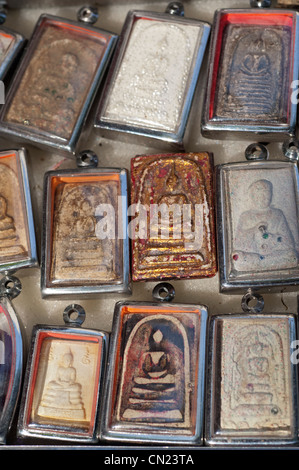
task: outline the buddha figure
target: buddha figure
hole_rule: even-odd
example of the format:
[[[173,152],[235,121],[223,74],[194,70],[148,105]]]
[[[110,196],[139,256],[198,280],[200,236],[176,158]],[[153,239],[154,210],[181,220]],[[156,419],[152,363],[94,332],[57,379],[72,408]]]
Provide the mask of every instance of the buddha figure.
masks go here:
[[[120,398],[118,409],[120,421],[132,421],[138,423],[178,423],[182,426],[188,422],[189,416],[189,392],[187,388],[189,381],[188,344],[184,338],[185,333],[179,330],[180,325],[172,325],[170,320],[162,319],[149,321],[145,320],[140,322],[131,334],[125,350],[126,361],[122,373],[121,388],[123,392]]]
[[[123,122],[127,125],[139,126],[170,132],[175,132],[179,123],[185,96],[188,74],[198,38],[198,31],[191,26],[170,24],[156,20],[149,21],[140,18],[134,24],[126,52],[114,83],[113,90],[107,103],[106,116],[118,122]]]
[[[175,370],[171,370],[171,360],[169,355],[159,346],[163,338],[161,331],[157,330],[152,335],[149,342],[150,349],[142,355],[141,359],[142,375],[134,377],[134,384],[131,395],[129,399],[129,406],[125,411],[123,415],[123,419],[154,420],[162,417],[167,420],[182,420],[182,414],[180,410],[176,408],[175,395],[175,379],[176,377]]]
[[[14,225],[13,218],[7,215],[7,205],[6,201],[4,197],[0,196],[0,239],[11,238],[15,237],[15,229]]]
[[[283,211],[271,205],[273,192],[273,187],[271,182],[265,179],[261,179],[252,183],[248,190],[249,201],[251,201],[251,205],[250,209],[242,213],[237,224],[233,247],[234,249],[232,256],[233,268],[239,271],[279,269],[295,267],[298,263],[298,253],[296,250],[294,239]]]
[[[51,380],[47,385],[44,392],[39,406],[37,412],[38,416],[43,416],[75,419],[82,420],[85,418],[85,412],[82,400],[82,387],[80,383],[76,382],[76,370],[73,366],[73,355],[71,350],[62,355],[61,361],[57,369],[55,380]]]
[[[163,209],[163,205],[165,204],[165,208],[169,211],[169,217],[167,226],[163,225],[163,219],[158,217],[157,225],[152,223],[152,220],[150,227],[151,233],[149,241],[149,246],[154,246],[164,244],[184,245],[183,224],[183,204],[187,205],[189,202],[188,196],[184,193],[180,178],[175,169],[175,162],[174,162],[167,177],[163,194],[158,197],[156,202],[157,206]],[[193,217],[191,219],[193,223]]]
[[[102,47],[92,38],[82,36],[78,41],[78,36],[68,28],[48,25],[44,29],[33,55],[23,76],[18,89],[6,115],[7,121],[14,122],[56,135],[66,139],[70,138],[85,100],[87,91],[92,81],[99,59],[102,54]]]
[[[99,238],[96,231],[98,220],[96,214],[96,209],[101,203],[105,204],[109,203],[115,207],[114,194],[109,192],[111,188],[100,183],[84,184],[70,184],[64,186],[62,193],[57,193],[57,210],[55,218],[55,230],[54,243],[56,254],[52,268],[53,277],[66,280],[82,279],[87,280],[108,280],[115,279],[116,275],[114,267],[116,262],[115,255],[115,241],[109,238],[103,239]]]
[[[214,233],[212,198],[212,180],[210,173],[211,156],[207,154],[191,154],[180,155],[167,154],[136,157],[132,163],[132,178],[133,182],[131,199],[133,204],[142,206],[143,213],[133,234],[132,252],[133,262],[133,280],[147,280],[156,278],[162,275],[158,270],[163,268],[163,277],[167,278],[198,277],[209,275],[207,271],[214,271],[216,263],[213,243]]]
[[[265,42],[263,38],[263,32],[255,32],[254,36],[250,40],[249,47],[246,54],[241,59],[238,70],[235,73],[230,90],[234,101],[238,102],[243,111],[251,114],[255,112],[260,114],[271,111],[273,100],[272,94],[275,89],[271,88],[271,63],[268,55],[266,52]],[[253,94],[253,89],[256,89],[256,94]]]
[[[19,244],[19,237],[17,236],[14,221],[14,219],[7,214],[7,202],[5,198],[0,195],[0,253],[6,256],[20,254],[24,252],[24,248]]]
[[[74,225],[73,238],[82,238],[84,239],[89,237],[93,237],[95,233],[96,223],[96,217],[92,214],[93,210],[89,201],[90,200],[84,199],[79,205],[78,212],[74,213],[75,221]]]
[[[278,27],[268,27],[253,25],[245,27],[238,25],[229,25],[221,69],[220,89],[218,108],[215,115],[234,119],[247,120],[260,119],[273,122],[279,120],[285,119],[288,107],[287,95],[288,79],[287,73],[289,60],[290,32],[287,28],[283,30]]]

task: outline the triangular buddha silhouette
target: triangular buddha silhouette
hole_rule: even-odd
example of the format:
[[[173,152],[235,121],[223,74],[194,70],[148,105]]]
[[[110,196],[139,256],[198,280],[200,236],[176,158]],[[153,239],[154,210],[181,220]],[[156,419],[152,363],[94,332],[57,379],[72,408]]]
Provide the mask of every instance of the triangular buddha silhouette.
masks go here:
[[[180,427],[186,427],[190,422],[190,386],[190,356],[188,340],[183,325],[176,319],[171,318],[166,315],[156,315],[155,318],[145,318],[137,323],[129,336],[124,352],[124,358],[120,384],[120,390],[117,408],[117,420],[139,423],[171,425],[175,424]]]

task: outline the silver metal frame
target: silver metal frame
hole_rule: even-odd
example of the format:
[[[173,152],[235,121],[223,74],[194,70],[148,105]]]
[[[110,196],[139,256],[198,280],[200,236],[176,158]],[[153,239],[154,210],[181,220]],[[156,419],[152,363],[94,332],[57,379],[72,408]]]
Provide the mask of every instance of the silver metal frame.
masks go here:
[[[0,272],[9,271],[15,271],[19,269],[30,267],[38,267],[37,250],[35,232],[33,212],[31,200],[30,188],[27,167],[26,161],[27,157],[27,151],[23,148],[18,149],[0,150],[0,154],[7,154],[13,151],[16,155],[18,170],[18,175],[21,193],[23,193],[25,208],[24,218],[26,221],[28,228],[28,243],[30,256],[18,261],[8,262],[0,264]]]
[[[14,368],[14,372],[11,378],[10,377],[11,383],[9,390],[9,396],[6,397],[6,401],[0,415],[0,444],[5,444],[7,435],[10,429],[16,410],[21,389],[21,385],[23,370],[23,342],[21,328],[16,314],[9,299],[5,297],[0,297],[0,303],[7,312],[9,316],[12,342],[13,346],[12,363]]]
[[[219,31],[222,15],[228,13],[235,13],[261,15],[265,14],[282,15],[282,9],[252,8],[250,9],[222,9],[216,10],[212,29],[209,56],[208,77],[203,109],[201,128],[203,136],[214,139],[217,138],[231,140],[236,138],[244,140],[253,139],[256,135],[259,141],[280,141],[294,137],[296,131],[297,109],[297,103],[291,103],[291,96],[289,96],[290,108],[290,118],[288,123],[282,123],[274,125],[258,122],[256,124],[248,123],[243,123],[237,120],[227,123],[227,119],[215,118],[209,118],[209,110],[211,97],[212,77],[214,73],[214,63]],[[288,10],[288,14],[293,14],[294,32],[292,39],[291,49],[293,52],[293,65],[290,74],[290,82],[295,81],[299,79],[299,61],[298,57],[299,51],[299,12]],[[289,93],[292,93],[291,88]]]
[[[32,332],[31,348],[28,354],[27,364],[25,374],[20,405],[20,410],[18,418],[18,436],[25,439],[32,438],[43,438],[61,441],[71,441],[85,443],[98,443],[97,433],[98,421],[101,415],[102,399],[102,393],[101,393],[105,378],[107,357],[109,341],[109,333],[101,331],[87,329],[79,327],[40,325],[35,325]],[[26,424],[26,419],[28,408],[28,399],[31,389],[35,366],[39,358],[36,353],[36,349],[38,342],[39,334],[46,331],[49,335],[60,333],[64,336],[67,335],[71,338],[74,335],[86,336],[86,339],[92,337],[102,338],[103,342],[101,361],[101,367],[99,381],[97,385],[97,408],[92,436],[85,436],[82,432],[82,436],[78,436],[78,432],[74,431],[72,427],[50,425]]]
[[[205,386],[205,365],[206,343],[206,332],[208,316],[208,312],[207,307],[200,305],[166,303],[167,308],[176,307],[187,309],[197,308],[201,310],[199,356],[199,364],[197,374],[197,380],[198,390],[196,399],[197,413],[196,428],[193,437],[181,435],[179,431],[173,432],[169,429],[165,430],[159,428],[155,432],[146,428],[146,425],[135,424],[131,425],[125,425],[118,424],[114,428],[110,426],[110,419],[112,407],[112,402],[114,379],[117,372],[115,369],[115,364],[118,342],[121,331],[120,315],[123,307],[130,306],[152,307],[156,308],[160,305],[163,309],[163,303],[159,302],[117,302],[115,307],[108,360],[106,382],[104,392],[104,402],[102,418],[99,430],[99,436],[101,440],[108,441],[122,441],[143,444],[141,443],[161,444],[166,445],[170,444],[179,445],[203,445],[203,439],[204,400]]]
[[[242,274],[242,278],[230,279],[230,264],[229,260],[230,256],[228,233],[229,218],[227,212],[228,203],[227,202],[228,198],[224,180],[224,173],[227,171],[250,168],[274,168],[272,167],[283,168],[289,167],[294,175],[294,187],[297,188],[297,217],[299,225],[299,171],[296,163],[289,161],[266,161],[248,162],[238,162],[216,165],[216,190],[217,194],[216,207],[217,233],[218,264],[220,287],[220,292],[232,294],[240,293],[240,290],[246,291],[249,287],[256,291],[263,292],[267,292],[271,290],[272,292],[281,291],[282,286],[288,290],[296,290],[299,283],[299,266],[293,270],[293,274],[290,270],[271,272],[265,272],[262,277],[257,271],[254,276],[252,271],[249,275]]]
[[[107,66],[117,41],[118,35],[82,23],[46,14],[42,14],[38,21],[19,66],[8,91],[6,102],[1,111],[0,116],[0,133],[3,137],[12,138],[16,141],[23,143],[30,143],[42,148],[56,150],[60,153],[69,157],[76,152],[76,149],[87,118],[94,99],[104,75]],[[94,76],[91,86],[87,93],[86,99],[75,125],[70,139],[63,138],[45,131],[19,124],[7,122],[4,118],[25,71],[34,52],[41,33],[43,29],[43,25],[46,20],[77,26],[92,32],[100,33],[106,37],[107,41],[107,46],[100,65]]]
[[[27,41],[22,35],[3,26],[0,26],[0,33],[3,32],[12,35],[14,38],[14,42],[9,48],[5,56],[5,57],[0,66],[0,80],[4,80],[9,72],[15,64],[20,56]]]
[[[252,313],[243,313],[239,314],[217,314],[213,315],[209,318],[208,333],[208,341],[207,364],[209,365],[207,369],[207,390],[206,403],[205,426],[205,434],[204,441],[206,446],[240,447],[244,448],[257,447],[269,447],[274,448],[277,446],[282,446],[298,444],[298,388],[297,365],[291,364],[291,392],[290,392],[294,413],[291,417],[292,421],[292,438],[286,439],[281,437],[273,438],[266,437],[262,435],[250,438],[238,436],[238,432],[233,433],[217,432],[215,429],[215,408],[217,399],[220,400],[220,396],[216,397],[217,391],[214,383],[216,362],[220,359],[217,355],[217,335],[215,331],[215,324],[218,319],[233,318],[238,319],[250,318],[254,321],[261,318],[289,318],[290,356],[293,351],[291,343],[297,339],[297,314],[275,313],[264,313],[260,314]]]
[[[116,136],[124,140],[140,141],[142,143],[150,143],[156,146],[170,146],[170,148],[184,148],[183,142],[188,119],[199,74],[210,32],[210,24],[192,19],[183,18],[170,13],[157,13],[139,10],[131,10],[127,15],[113,59],[109,71],[103,92],[98,105],[94,126],[101,134],[111,138]],[[186,97],[182,112],[182,117],[177,134],[165,131],[157,130],[140,126],[134,126],[127,124],[121,124],[105,118],[105,109],[111,88],[112,88],[128,44],[133,26],[137,18],[139,17],[172,23],[196,25],[202,28],[202,36],[198,42],[197,47],[197,53],[190,68],[190,75],[188,81]]]
[[[63,296],[71,298],[79,296],[82,298],[103,293],[118,293],[131,294],[130,258],[127,213],[127,206],[122,208],[122,226],[123,234],[122,247],[123,263],[122,267],[123,273],[123,278],[121,283],[101,284],[91,286],[85,285],[68,286],[49,285],[48,279],[51,256],[51,229],[52,225],[51,192],[51,179],[54,177],[64,176],[75,177],[93,174],[97,175],[104,174],[119,174],[120,188],[120,196],[125,197],[128,204],[127,170],[114,168],[93,168],[51,171],[45,173],[44,180],[43,222],[42,229],[41,260],[41,289],[42,297],[54,296],[58,297]]]

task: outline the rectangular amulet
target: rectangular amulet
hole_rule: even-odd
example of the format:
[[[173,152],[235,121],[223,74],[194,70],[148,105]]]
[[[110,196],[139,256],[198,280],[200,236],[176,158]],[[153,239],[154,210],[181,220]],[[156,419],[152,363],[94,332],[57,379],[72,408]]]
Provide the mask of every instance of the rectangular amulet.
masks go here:
[[[135,210],[138,215],[130,223],[132,243],[132,281],[168,279],[182,279],[211,277],[216,274],[216,258],[213,195],[213,156],[208,153],[188,153],[186,154],[166,154],[138,156],[131,160],[131,192],[132,216]]]

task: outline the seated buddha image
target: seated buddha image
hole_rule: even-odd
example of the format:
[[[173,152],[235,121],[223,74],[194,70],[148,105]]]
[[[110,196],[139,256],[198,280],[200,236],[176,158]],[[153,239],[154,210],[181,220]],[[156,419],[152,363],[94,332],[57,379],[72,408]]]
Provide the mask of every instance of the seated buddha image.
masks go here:
[[[152,314],[142,313],[133,316],[126,324],[127,333],[121,345],[121,353],[122,359],[119,370],[118,390],[114,410],[114,418],[116,423],[140,426],[160,426],[180,428],[188,428],[191,424],[191,414],[193,387],[193,374],[191,352],[188,334],[181,319],[170,315],[153,312]]]
[[[83,200],[79,206],[78,211],[74,211],[75,222],[74,225],[74,230],[71,236],[74,238],[83,238],[83,239],[95,236],[96,221],[96,217],[92,215],[92,208],[90,202],[87,200]]]
[[[77,96],[78,91],[72,82],[72,78],[77,72],[77,68],[79,64],[78,59],[75,54],[65,53],[60,59],[57,64],[59,73],[51,67],[51,63],[47,64],[48,73],[45,73],[45,69],[41,69],[42,76],[36,75],[33,85],[33,90],[28,97],[30,100],[30,107],[26,121],[33,125],[53,132],[62,134],[69,133],[73,126],[74,120],[76,117],[74,106]]]
[[[252,183],[248,190],[248,194],[251,208],[240,215],[234,239],[232,258],[233,268],[238,271],[280,269],[294,267],[298,265],[298,251],[296,250],[295,241],[283,211],[272,206],[273,186],[271,182],[265,179],[261,179]]]
[[[19,238],[17,235],[15,226],[13,218],[7,214],[7,202],[5,198],[0,195],[0,253],[6,256],[20,254],[24,252],[24,248],[20,245]]]
[[[191,205],[191,231],[194,231],[194,213],[193,206],[190,201],[187,194],[183,190],[180,177],[176,171],[175,167],[175,163],[173,163],[166,180],[164,190],[154,203],[163,211],[163,206],[164,204],[168,215],[170,216],[166,218],[166,225],[163,221],[163,217],[159,214],[154,224],[152,218],[149,222],[150,230],[149,246],[158,246],[171,244],[184,248],[186,240],[184,236],[184,228],[183,205]]]
[[[94,72],[95,62],[95,56],[90,48],[76,40],[65,32],[54,31],[50,27],[44,34],[37,49],[34,54],[20,84],[19,88],[7,114],[8,120],[39,129],[66,138],[70,136],[76,122],[86,95],[86,90]],[[66,37],[59,39],[61,35]]]
[[[69,351],[62,355],[61,361],[57,369],[55,380],[51,380],[46,386],[42,395],[41,401],[38,407],[37,414],[40,416],[55,417],[63,419],[76,419],[80,420],[85,418],[85,411],[82,399],[82,387],[80,383],[76,382],[76,370],[73,364],[73,355],[71,351]]]
[[[133,386],[128,401],[128,406],[124,411],[122,418],[124,419],[142,421],[183,421],[182,411],[178,409],[176,383],[177,379],[177,372],[171,357],[163,348],[163,333],[158,329],[153,331],[149,339],[149,347],[147,351],[142,354],[140,361],[140,370],[133,379]]]
[[[279,30],[275,31],[271,28],[255,27],[250,29],[249,35],[247,28],[243,34],[237,26],[231,43],[237,44],[234,48],[231,46],[232,53],[231,60],[231,64],[227,71],[226,85],[227,89],[224,99],[224,113],[231,113],[244,119],[252,119],[253,115],[261,117],[264,119],[277,119],[283,111],[278,104],[284,92],[284,84],[279,86],[276,84],[282,82],[280,75],[283,77],[284,44],[281,38]]]
[[[97,233],[97,228],[100,218],[96,213],[96,208],[102,203],[106,203],[110,201],[109,187],[106,187],[100,184],[87,184],[66,184],[61,194],[57,192],[57,210],[56,214],[54,236],[55,256],[53,260],[52,271],[53,278],[63,279],[64,280],[84,279],[92,281],[95,279],[104,280],[113,279],[118,275],[114,268],[115,262],[115,241],[109,237],[102,239]]]
[[[97,219],[94,215],[94,209],[91,203],[88,199],[79,202],[73,212],[73,219],[72,228],[70,232],[69,239],[65,246],[65,255],[64,259],[73,266],[90,266],[95,265],[99,271],[103,271],[107,272],[110,270],[111,260],[109,257],[109,245],[111,244],[111,240],[100,240],[96,235],[96,231]]]

